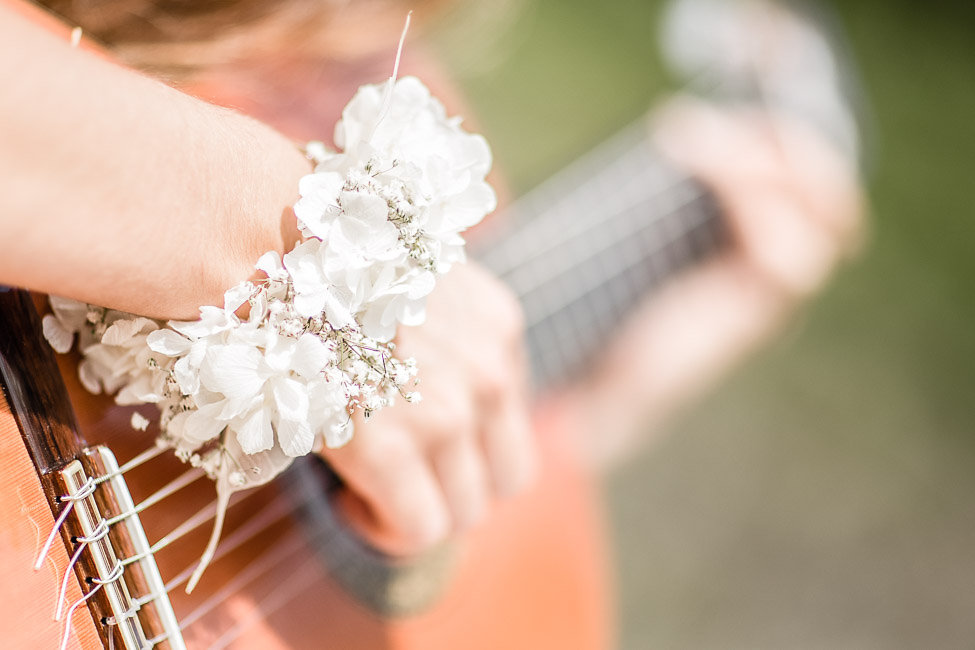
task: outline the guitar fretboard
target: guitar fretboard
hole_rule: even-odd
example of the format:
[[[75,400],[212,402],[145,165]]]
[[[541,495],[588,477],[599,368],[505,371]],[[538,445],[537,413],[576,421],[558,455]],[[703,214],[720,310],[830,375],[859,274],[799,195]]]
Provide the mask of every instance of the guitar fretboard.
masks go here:
[[[564,380],[589,361],[642,297],[669,277],[715,251],[726,238],[714,197],[698,182],[668,165],[652,148],[645,123],[628,128],[525,196],[496,220],[492,230],[473,247],[474,256],[509,285],[520,298],[525,311],[527,343],[535,385],[541,387]]]

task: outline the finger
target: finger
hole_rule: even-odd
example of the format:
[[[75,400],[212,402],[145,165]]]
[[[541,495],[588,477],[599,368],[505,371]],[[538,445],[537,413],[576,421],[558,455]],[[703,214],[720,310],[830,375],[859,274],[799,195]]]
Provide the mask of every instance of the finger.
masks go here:
[[[735,213],[734,225],[738,241],[743,251],[743,257],[761,276],[788,295],[800,297],[809,295],[824,284],[839,254],[839,243],[823,224],[809,217],[809,209],[792,194],[766,188],[761,192],[753,192],[742,204],[729,206]]]
[[[829,230],[847,251],[854,252],[861,245],[864,232],[865,220],[860,217],[864,212],[864,198],[859,188],[857,172],[851,161],[844,158],[825,141],[803,124],[781,118],[773,118],[777,142],[784,160],[785,182],[789,183],[810,209],[811,216]]]
[[[512,391],[497,405],[494,417],[486,421],[483,430],[483,444],[492,486],[496,495],[504,497],[511,496],[523,491],[533,482],[537,472],[537,451],[528,416],[528,412],[523,393]]]
[[[430,465],[410,436],[401,428],[377,428],[361,432],[345,447],[325,452],[326,457],[346,484],[351,496],[345,499],[349,508],[346,513],[358,531],[380,550],[396,555],[408,555],[424,551],[444,539],[449,531],[450,517],[440,486]]]
[[[479,522],[487,511],[489,485],[485,466],[481,451],[475,444],[472,438],[455,441],[433,452],[433,466],[439,480],[455,531],[466,530]]]

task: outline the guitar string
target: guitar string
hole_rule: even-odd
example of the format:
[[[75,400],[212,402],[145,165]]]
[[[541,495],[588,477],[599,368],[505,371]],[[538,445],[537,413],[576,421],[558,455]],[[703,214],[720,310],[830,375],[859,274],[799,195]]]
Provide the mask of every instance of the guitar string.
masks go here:
[[[109,532],[110,527],[161,502],[205,475],[202,470],[195,468],[180,475],[146,498],[133,508],[107,520],[103,518],[91,536],[76,538],[78,545],[65,570],[57,606],[56,620],[60,619],[70,575],[74,567],[84,550],[91,543],[103,538]],[[90,477],[77,492],[58,498],[68,504],[55,524],[49,540],[36,563],[42,564],[58,531],[68,516],[75,503],[92,495],[97,486],[115,476],[121,475],[158,456],[161,452],[161,448],[153,447],[141,453],[115,471],[98,477]],[[275,508],[266,508],[252,517],[221,543],[215,556],[215,561],[262,532],[295,510],[301,504],[294,504],[290,507],[280,508],[283,499],[279,499]],[[215,500],[156,542],[149,551],[118,561],[116,568],[120,573],[129,565],[164,548],[212,518],[217,510]],[[166,586],[165,594],[185,582],[192,573],[195,565],[191,565]],[[89,578],[98,585],[69,607],[69,617],[101,587],[97,578]],[[158,598],[164,594],[150,593],[134,600],[133,614],[137,608]],[[230,505],[235,505],[261,490],[252,490],[233,500]],[[70,629],[66,628],[65,634],[70,634]]]
[[[180,630],[184,631],[201,620],[205,616],[230,599],[246,585],[289,559],[293,553],[299,552],[308,537],[294,531],[285,538],[263,552],[242,571],[237,573],[229,582],[180,621]]]
[[[33,567],[34,571],[39,571],[48,555],[54,540],[73,509],[76,502],[86,499],[93,494],[97,486],[138,466],[157,456],[165,449],[161,447],[153,446],[139,454],[115,471],[98,477],[89,477],[81,488],[75,493],[56,497],[56,502],[67,504],[56,519],[48,536],[37,557]]]
[[[532,290],[538,295],[522,294],[526,315],[526,337],[529,342],[536,386],[544,386],[546,380],[563,375],[588,357],[583,352],[592,349],[593,333],[582,340],[578,332],[586,331],[574,317],[583,309],[597,315],[585,324],[600,323],[603,334],[620,321],[626,309],[647,286],[654,286],[672,271],[716,248],[716,232],[708,236],[709,246],[699,246],[688,240],[701,238],[697,231],[717,230],[713,207],[704,202],[711,196],[698,183],[686,178],[670,192],[670,198],[659,196],[633,207],[641,209],[627,211],[610,223],[616,227],[603,228],[585,242],[577,238],[565,247],[561,257],[586,257],[585,261],[567,265],[560,260],[562,272],[549,272],[550,281],[539,282]],[[604,291],[594,293],[593,285],[597,284],[594,266],[607,284]],[[655,212],[660,215],[647,222],[646,216]],[[535,262],[534,267],[544,267],[545,259]],[[632,232],[634,223],[639,225],[638,232]],[[577,344],[584,339],[589,345]]]
[[[130,471],[155,458],[167,450],[167,448],[157,445],[153,445],[137,455],[114,471],[99,476],[95,478],[96,485],[125,474]]]
[[[204,470],[200,468],[193,468],[181,474],[135,506],[129,510],[120,514],[114,516],[108,520],[110,526],[138,514],[196,481],[205,476]]]
[[[67,615],[61,641],[60,650],[66,650],[69,639],[74,614],[78,608],[87,601],[104,586],[113,583],[121,578],[124,572],[124,567],[120,564],[116,564],[111,573],[104,580],[97,578],[88,578],[93,586],[87,593],[73,603],[69,609]]]
[[[294,512],[306,503],[279,496],[248,519],[230,534],[222,540],[215,553],[212,561],[215,562]],[[163,586],[166,595],[189,580],[199,562],[193,562]],[[141,604],[148,602],[161,595],[148,594],[136,600]]]
[[[626,233],[622,247],[618,241],[574,264],[576,272],[570,282],[565,276],[554,278],[552,284],[559,281],[563,289],[570,285],[574,293],[569,295],[565,289],[560,293],[561,301],[546,303],[532,310],[526,321],[526,330],[532,328],[583,301],[592,302],[592,298],[601,298],[609,310],[620,307],[611,301],[630,301],[633,297],[628,293],[614,296],[612,291],[620,278],[626,278],[643,266],[651,265],[644,283],[652,286],[669,275],[672,270],[700,256],[706,250],[698,250],[689,240],[708,225],[707,218],[693,219],[681,218],[680,209],[690,207],[705,195],[697,194],[681,205],[674,208],[674,212],[646,227]]]
[[[309,559],[296,568],[285,580],[279,581],[271,592],[259,601],[247,617],[235,624],[213,643],[209,646],[208,650],[223,650],[243,635],[254,624],[269,617],[293,599],[295,595],[312,586],[318,578],[319,574],[315,569],[320,566],[318,559]]]
[[[54,540],[73,508],[76,502],[86,499],[93,493],[96,487],[95,481],[90,477],[79,489],[78,491],[72,494],[62,495],[55,498],[57,502],[62,503],[67,502],[67,504],[59,515],[55,521],[51,531],[40,551],[33,567],[34,571],[39,571],[49,553]]]
[[[550,302],[537,307],[533,313],[539,315],[528,318],[526,336],[529,340],[536,380],[544,385],[546,379],[561,376],[585,360],[610,328],[617,326],[626,311],[625,306],[630,305],[645,288],[655,286],[672,272],[716,247],[718,238],[708,232],[709,222],[703,218],[679,226],[669,219],[657,224],[658,228],[648,229],[636,235],[643,241],[633,241],[633,245],[625,247],[622,264],[614,257],[612,270],[606,270],[605,255],[590,262],[600,267],[600,273],[585,273],[586,268],[581,268],[576,282],[571,285],[573,293],[569,298],[564,282],[561,302]],[[624,254],[632,251],[638,244],[641,254]],[[579,337],[579,332],[589,332],[585,339]]]
[[[510,257],[508,248],[535,250],[540,246],[545,246],[547,239],[538,235],[546,232],[551,236],[558,237],[560,230],[552,227],[551,205],[573,205],[578,196],[597,195],[591,188],[608,176],[627,179],[642,178],[639,173],[647,166],[647,158],[653,158],[650,164],[661,165],[662,159],[655,155],[644,124],[636,123],[625,128],[608,140],[567,166],[562,171],[531,189],[508,208],[500,219],[486,222],[486,241],[492,245],[486,256]],[[500,236],[490,230],[501,225]],[[481,242],[477,240],[471,243],[476,250]],[[611,198],[616,192],[603,193]],[[525,237],[532,240],[525,243]]]
[[[502,275],[537,256],[557,247],[580,229],[596,227],[619,211],[616,202],[620,196],[633,192],[634,185],[647,198],[663,197],[674,186],[686,180],[686,176],[678,172],[655,154],[644,137],[621,154],[615,150],[602,154],[584,167],[555,177],[528,193],[499,218],[500,226],[486,236],[484,241],[474,240],[471,250],[481,253],[480,259],[497,273]],[[632,167],[640,173],[627,172],[623,184],[619,182],[620,174],[614,173],[614,166]],[[598,205],[600,210],[584,211],[579,219],[565,218],[565,214],[580,215],[578,205]],[[602,161],[610,155],[615,156],[615,165],[609,165]],[[598,173],[588,170],[599,167]]]
[[[632,194],[627,201],[622,201],[597,222],[591,222],[570,237],[565,237],[560,246],[544,251],[536,251],[507,270],[492,269],[509,282],[518,294],[522,296],[536,289],[557,274],[544,262],[553,258],[562,262],[563,272],[566,264],[574,261],[566,256],[566,246],[583,241],[586,245],[579,251],[590,256],[614,246],[624,239],[630,231],[648,225],[645,212],[636,210],[661,202],[661,194]],[[671,193],[680,188],[683,184],[676,184],[667,188]],[[620,230],[620,223],[629,226],[630,230]],[[639,220],[630,218],[636,213],[645,219]],[[545,268],[549,273],[537,274],[539,268]],[[558,215],[565,219],[571,219],[573,215],[567,214]],[[653,219],[650,224],[667,215],[665,214]]]
[[[597,258],[618,247],[643,229],[651,230],[653,226],[668,220],[681,208],[693,203],[703,194],[684,195],[680,204],[670,207],[671,213],[659,217],[649,224],[633,219],[628,220],[623,228],[615,227],[611,237],[602,237],[598,246],[586,246],[586,252],[577,257],[571,258],[563,254],[555,263],[545,258],[534,261],[535,265],[546,270],[542,273],[529,273],[520,271],[525,278],[531,277],[530,281],[518,283],[520,279],[517,275],[511,282],[519,295],[524,299],[534,292],[542,290],[556,282],[565,281],[566,274],[572,269]],[[575,301],[576,297],[571,296],[549,306],[547,310],[526,323],[527,328]],[[617,216],[631,216],[636,209],[647,207],[653,203],[654,199],[631,202]],[[590,285],[593,281],[591,274],[578,273],[572,277],[585,278]],[[591,290],[593,286],[587,286],[577,293],[581,295]],[[644,252],[651,255],[662,247],[658,246],[652,250]],[[624,271],[632,265],[623,264],[620,271]],[[534,272],[536,268],[522,267]],[[644,261],[640,258],[637,263]]]
[[[248,564],[248,568],[238,574],[222,588],[213,594],[180,620],[179,628],[181,632],[203,619],[210,612],[231,598],[246,583],[264,573],[266,567],[287,558],[292,552],[300,549],[302,540],[314,541],[323,531],[311,536],[304,536],[293,531],[283,540],[279,540],[255,559]],[[247,526],[243,526],[222,542],[213,559],[214,562],[282,520],[304,504],[283,497],[279,497],[250,520]],[[167,594],[187,581],[195,568],[193,563],[166,586]],[[150,640],[150,643],[157,643],[170,636],[164,633]]]
[[[648,169],[646,176],[634,179],[622,185],[617,184],[612,187],[611,200],[607,200],[588,187],[574,189],[576,193],[556,202],[548,202],[539,219],[526,222],[516,214],[512,219],[511,228],[504,232],[505,243],[500,246],[499,250],[484,254],[481,261],[498,275],[505,276],[513,273],[552,252],[556,252],[568,242],[600,229],[606,224],[632,208],[633,204],[662,199],[688,180],[660,168],[655,175],[650,175]],[[598,205],[598,210],[579,207]],[[661,181],[663,174],[668,177]]]
[[[122,560],[123,564],[128,565],[154,555],[191,532],[205,523],[213,519],[216,513],[218,501],[215,499],[196,513],[151,545],[147,551],[131,556]],[[258,490],[249,490],[235,493],[227,507],[232,507],[258,493]]]
[[[70,638],[70,633],[74,614],[78,608],[98,592],[104,585],[100,584],[94,586],[85,594],[79,599],[72,604],[68,610],[64,628],[62,632],[62,638],[60,646],[60,650],[66,650],[68,642]]]
[[[109,525],[103,517],[89,536],[72,538],[79,544],[72,555],[64,571],[55,612],[55,620],[60,622],[62,614],[69,582],[69,577],[73,574],[73,570],[80,557],[81,553],[87,548],[89,544],[103,539],[109,533]]]

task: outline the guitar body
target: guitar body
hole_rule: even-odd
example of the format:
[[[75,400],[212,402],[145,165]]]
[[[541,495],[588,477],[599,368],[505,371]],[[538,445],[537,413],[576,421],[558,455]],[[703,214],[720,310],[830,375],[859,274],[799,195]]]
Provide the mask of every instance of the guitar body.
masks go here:
[[[559,448],[557,435],[539,434],[544,452],[540,482],[530,493],[502,505],[456,549],[442,594],[423,612],[391,618],[371,610],[334,578],[313,523],[318,515],[309,507],[283,518],[211,565],[193,595],[176,588],[170,595],[180,621],[204,605],[206,614],[183,631],[188,648],[225,647],[262,649],[342,648],[347,650],[470,648],[602,648],[608,646],[609,612],[603,558],[602,525],[592,485]],[[5,479],[0,495],[4,516],[0,550],[0,566],[9,586],[0,597],[8,647],[57,648],[64,625],[51,620],[68,556],[64,545],[57,539],[41,571],[32,571],[33,562],[54,521],[47,496],[24,441],[38,415],[12,411],[10,393],[19,390],[10,373],[46,373],[53,385],[62,381],[37,327],[30,348],[43,352],[30,367],[12,368],[9,352],[15,323],[5,316],[3,321],[5,392],[0,417],[0,455]],[[151,443],[151,435],[132,431],[130,410],[84,390],[74,375],[74,358],[58,358],[79,429],[89,444],[108,444],[122,460],[135,455]],[[144,513],[141,519],[151,541],[160,538],[213,498],[213,485],[203,479]],[[183,469],[176,459],[162,458],[126,474],[134,502],[138,503]],[[155,555],[163,577],[174,576],[197,559],[206,542],[207,527]],[[287,485],[249,497],[241,512],[232,509],[225,538],[229,538],[242,521],[269,504],[294,498]],[[104,646],[83,606],[73,617],[71,647],[90,649]],[[69,580],[68,604],[81,597],[78,580]],[[257,566],[262,569],[241,583]]]
[[[457,544],[446,569],[432,567],[428,575],[418,574],[415,580],[443,581],[442,592],[423,612],[389,617],[358,601],[331,573],[328,554],[323,557],[313,540],[304,542],[268,574],[242,589],[212,615],[213,623],[185,634],[189,648],[206,648],[240,621],[251,621],[247,629],[231,647],[262,649],[423,650],[520,648],[585,650],[609,647],[610,614],[603,522],[593,478],[574,467],[566,450],[560,448],[557,431],[538,430],[542,449],[540,479],[531,491],[499,505],[492,515]],[[151,442],[147,435],[136,443],[129,422],[131,410],[86,392],[72,373],[73,359],[59,359],[83,434],[89,442],[107,442],[123,459],[135,455]],[[264,553],[274,553],[274,544],[291,535],[311,537],[302,518],[319,516],[308,512],[296,515],[209,568],[191,597],[178,590],[171,595],[178,617],[220,589]],[[179,514],[142,518],[151,540],[169,531],[179,520],[213,498],[213,485],[202,479],[192,496],[199,501],[190,509],[185,502],[171,505]],[[207,526],[201,534],[181,545],[175,558],[165,551],[157,556],[163,576],[173,575],[196,560],[206,543]],[[287,581],[296,572],[309,584],[284,598],[272,612],[262,612],[263,602],[282,580]],[[162,480],[148,478],[129,484],[137,503],[158,487]],[[247,501],[268,501],[273,490]],[[179,467],[165,475],[175,477]]]
[[[0,624],[4,632],[4,646],[12,648],[58,648],[64,626],[53,620],[55,603],[60,587],[61,577],[68,564],[68,556],[63,544],[56,544],[39,572],[32,571],[32,567],[46,535],[54,525],[54,518],[32,461],[23,442],[17,421],[5,395],[0,395],[0,471],[3,477],[3,487],[0,491],[0,578],[5,584],[0,601]],[[102,647],[91,617],[86,615],[78,616],[71,632],[72,643],[69,647],[89,649]],[[77,580],[70,580],[68,597],[73,601],[82,596]]]

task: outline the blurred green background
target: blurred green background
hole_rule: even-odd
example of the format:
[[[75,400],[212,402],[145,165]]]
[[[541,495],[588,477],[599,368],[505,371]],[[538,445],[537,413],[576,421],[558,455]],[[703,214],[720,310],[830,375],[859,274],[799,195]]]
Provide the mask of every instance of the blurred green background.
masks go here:
[[[871,244],[781,340],[757,356],[693,412],[677,422],[664,442],[614,475],[607,486],[618,566],[622,648],[975,648],[975,336],[973,193],[975,182],[975,3],[866,0],[837,6],[855,51],[875,117],[876,159],[869,186],[873,207]],[[667,88],[654,37],[660,5],[646,0],[536,0],[523,4],[482,2],[473,7],[476,15],[444,32],[440,39],[515,190],[525,190],[644,111]]]

